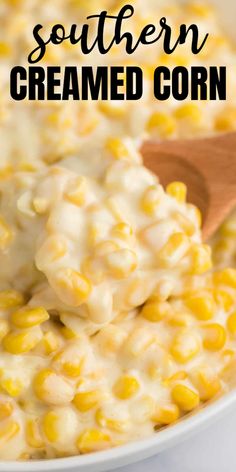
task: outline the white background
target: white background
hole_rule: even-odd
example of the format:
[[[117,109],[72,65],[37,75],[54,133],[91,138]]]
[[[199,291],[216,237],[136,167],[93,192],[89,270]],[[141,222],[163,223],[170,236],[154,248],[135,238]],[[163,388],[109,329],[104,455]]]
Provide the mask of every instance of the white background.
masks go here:
[[[235,409],[222,420],[219,420],[203,431],[193,436],[188,440],[164,452],[153,458],[117,470],[114,472],[236,472],[236,406]]]

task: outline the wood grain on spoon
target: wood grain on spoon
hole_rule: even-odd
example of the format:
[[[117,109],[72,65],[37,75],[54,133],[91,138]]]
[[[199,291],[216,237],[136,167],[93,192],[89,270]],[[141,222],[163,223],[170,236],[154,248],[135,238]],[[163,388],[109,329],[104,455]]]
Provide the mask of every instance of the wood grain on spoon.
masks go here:
[[[142,151],[145,165],[151,170],[158,175],[160,181],[164,186],[173,181],[182,181],[187,185],[188,191],[188,201],[198,206],[202,213],[203,217],[203,239],[206,240],[213,234],[236,204],[236,133],[231,133],[209,138],[189,140],[167,141],[160,142],[154,141],[148,141],[143,144]]]

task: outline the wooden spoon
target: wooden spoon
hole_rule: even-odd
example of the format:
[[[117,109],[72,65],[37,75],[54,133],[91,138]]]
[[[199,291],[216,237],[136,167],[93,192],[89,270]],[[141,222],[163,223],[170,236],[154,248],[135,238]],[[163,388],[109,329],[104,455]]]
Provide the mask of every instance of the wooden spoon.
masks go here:
[[[236,204],[236,133],[230,133],[214,137],[200,139],[188,140],[168,141],[164,142],[150,141],[145,142],[141,149],[144,159],[145,165],[151,170],[158,175],[160,181],[164,186],[173,181],[182,181],[188,186],[188,201],[196,205],[201,210],[203,218],[203,239],[206,240],[213,234]]]

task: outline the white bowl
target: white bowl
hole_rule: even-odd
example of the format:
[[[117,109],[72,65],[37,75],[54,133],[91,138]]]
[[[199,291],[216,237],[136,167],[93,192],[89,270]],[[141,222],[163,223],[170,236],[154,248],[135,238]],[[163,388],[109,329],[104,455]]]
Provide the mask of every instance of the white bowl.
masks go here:
[[[102,472],[133,463],[152,456],[179,443],[192,434],[196,433],[221,417],[236,406],[236,388],[211,404],[205,406],[200,410],[189,416],[184,417],[180,422],[175,425],[165,428],[148,438],[102,452],[62,459],[26,462],[0,462],[0,471],[9,472],[47,472],[48,470],[56,472]],[[228,35],[236,39],[235,17],[236,13],[236,4],[235,0],[210,0],[209,2],[216,6],[220,13],[222,23]],[[184,4],[187,0],[174,0]],[[166,3],[166,0],[157,0],[159,4],[162,1]]]

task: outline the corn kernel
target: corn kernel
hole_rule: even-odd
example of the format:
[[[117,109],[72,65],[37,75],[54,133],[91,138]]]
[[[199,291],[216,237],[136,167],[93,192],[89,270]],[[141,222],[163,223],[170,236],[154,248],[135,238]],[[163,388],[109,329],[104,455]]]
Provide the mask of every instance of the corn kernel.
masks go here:
[[[11,315],[11,320],[14,325],[19,328],[31,328],[31,327],[39,325],[49,319],[49,315],[47,311],[42,307],[33,308],[31,307],[24,307],[19,310],[15,312]]]
[[[58,420],[56,413],[52,411],[48,411],[44,416],[42,422],[42,427],[44,434],[46,437],[48,441],[52,443],[57,441],[58,439],[57,418]]]
[[[85,177],[80,176],[73,185],[70,186],[70,188],[65,194],[66,199],[75,205],[79,206],[79,207],[85,204],[86,199],[87,187],[87,181]]]
[[[74,398],[73,402],[77,409],[81,412],[86,412],[98,406],[100,402],[103,397],[102,392],[99,390],[91,390],[93,391],[79,392],[77,393]]]
[[[9,44],[5,42],[0,42],[0,57],[7,57],[9,56],[11,52],[11,48]]]
[[[71,378],[75,378],[80,376],[85,362],[85,356],[80,354],[74,353],[71,355],[70,351],[62,350],[62,351],[55,355],[53,359],[54,366],[59,369],[62,373],[62,374]]]
[[[156,422],[154,423],[159,423],[164,425],[168,425],[175,422],[179,419],[180,415],[179,407],[175,404],[170,403],[162,406],[157,407],[157,408],[152,417],[152,421]]]
[[[206,292],[201,294],[196,293],[196,295],[189,296],[185,301],[186,305],[194,314],[199,320],[206,321],[213,318],[216,308],[215,302],[212,294]]]
[[[200,275],[212,269],[212,259],[211,250],[210,246],[203,244],[194,244],[191,248],[190,252],[191,258],[191,272],[196,275]]]
[[[175,110],[175,116],[178,120],[183,119],[187,119],[188,121],[198,125],[202,122],[203,114],[201,110],[197,104],[191,103],[187,103],[182,105]]]
[[[79,306],[87,300],[91,292],[92,288],[90,281],[84,276],[80,273],[72,269],[68,268],[62,268],[57,271],[54,278],[51,282],[52,285],[59,298],[66,304],[73,307]]]
[[[116,397],[122,400],[125,400],[130,398],[134,396],[138,391],[140,387],[138,380],[134,377],[127,375],[124,376],[119,378],[115,384],[113,388],[114,393]]]
[[[0,291],[0,309],[5,309],[12,308],[20,306],[24,303],[24,299],[23,295],[19,292],[14,290],[3,290],[5,291]]]
[[[12,403],[6,401],[6,402],[1,401],[0,404],[0,421],[4,420],[10,416],[12,416],[11,415],[13,411],[13,407]]]
[[[9,396],[14,398],[19,396],[22,393],[24,386],[20,379],[7,378],[3,377],[0,381],[0,385],[1,387]]]
[[[115,354],[119,350],[123,343],[126,337],[126,332],[118,326],[117,326],[110,324],[100,330],[96,337],[98,344],[102,351],[105,355],[110,354]]]
[[[44,447],[44,443],[41,436],[39,426],[37,419],[31,419],[27,421],[26,426],[26,439],[29,446],[36,449]]]
[[[231,268],[227,268],[220,271],[215,272],[213,278],[213,280],[215,284],[224,285],[235,289],[236,287],[236,269]]]
[[[234,312],[228,317],[227,322],[227,328],[229,331],[231,335],[236,336],[236,312]]]
[[[127,411],[123,411],[119,406],[119,410],[114,410],[110,404],[109,407],[107,407],[99,408],[96,413],[95,416],[96,421],[99,426],[103,428],[107,428],[111,430],[116,432],[121,433],[127,432],[130,426],[130,419],[128,414]]]
[[[109,435],[97,429],[86,429],[80,436],[77,441],[77,446],[81,454],[84,454],[99,451],[110,447],[111,443],[111,440]]]
[[[4,444],[8,442],[14,437],[17,435],[20,430],[20,427],[18,423],[14,421],[9,421],[6,423],[0,428],[0,447],[3,447]]]
[[[179,212],[175,212],[174,211],[173,216],[179,225],[181,229],[186,235],[192,237],[195,232],[195,226],[193,222],[188,218],[181,213]]]
[[[115,225],[112,230],[113,235],[119,238],[126,240],[133,236],[133,231],[130,225],[124,222],[122,222]]]
[[[176,128],[176,122],[173,118],[172,116],[162,112],[154,112],[150,117],[147,124],[147,131],[153,135],[159,136],[163,138],[166,138],[171,136],[175,134]]]
[[[30,351],[35,348],[37,344],[41,341],[42,337],[42,333],[40,329],[37,327],[30,329],[18,332],[19,331],[12,331],[7,334],[3,339],[3,346],[4,350],[14,355],[26,353]]]
[[[213,398],[216,394],[220,392],[221,388],[221,383],[219,379],[212,369],[208,366],[203,366],[198,368],[194,369],[191,375],[191,379],[193,384],[198,391],[200,396],[201,401],[207,401]]]
[[[0,319],[0,341],[6,336],[10,329],[8,321],[4,319]]]
[[[160,186],[154,185],[152,185],[146,190],[141,200],[141,209],[148,215],[152,216],[155,212],[157,208],[160,203],[163,196],[163,188],[159,185]]]
[[[49,355],[58,350],[59,346],[60,346],[59,337],[52,331],[48,331],[48,332],[44,334],[43,340],[43,344],[45,351],[46,355]]]
[[[147,302],[144,306],[141,311],[141,316],[142,316],[147,320],[151,322],[158,322],[162,320],[168,316],[171,312],[171,308],[169,303],[167,302]]]
[[[186,201],[187,193],[187,189],[186,185],[182,182],[173,182],[169,184],[168,184],[166,188],[166,193],[177,200],[180,203],[185,203]]]
[[[178,384],[173,387],[172,392],[172,396],[173,400],[178,406],[181,410],[186,411],[190,411],[196,408],[199,404],[199,394],[193,390],[186,386],[182,384]]]
[[[197,224],[198,228],[201,228],[202,224],[202,215],[200,210],[194,205],[189,203],[188,202],[187,207],[193,214],[195,218],[195,220]]]
[[[0,250],[4,251],[5,250],[8,248],[12,241],[13,237],[12,231],[2,217],[0,217]]]
[[[147,331],[144,329],[139,327],[132,331],[132,332],[124,344],[124,352],[128,355],[126,356],[138,357],[141,355],[152,346],[155,340],[154,336],[153,335],[149,330]]]
[[[128,249],[121,249],[107,255],[105,260],[109,271],[112,276],[116,278],[123,278],[127,277],[136,270],[137,266],[137,258],[136,254],[132,251]]]
[[[48,237],[39,249],[36,254],[36,264],[38,269],[43,271],[48,268],[49,265],[54,263],[65,256],[67,252],[67,246],[68,246],[66,238],[60,235],[53,235]]]
[[[122,140],[118,138],[108,138],[106,144],[106,148],[111,154],[115,159],[126,159],[124,160],[130,159],[130,155],[129,151]]]
[[[166,244],[160,249],[159,253],[159,257],[161,261],[165,266],[169,267],[173,267],[178,264],[179,261],[184,257],[187,252],[189,248],[189,238],[183,233],[173,233],[169,238]]]
[[[37,374],[34,380],[33,384],[35,393],[38,398],[42,401],[47,404],[58,405],[63,405],[71,402],[74,396],[74,389],[69,382],[68,382],[61,376],[60,376],[50,369],[44,369]]]
[[[185,363],[189,361],[193,358],[199,353],[201,346],[200,341],[196,334],[184,330],[176,335],[171,346],[171,350],[170,351],[176,362],[181,363]]]
[[[212,351],[217,351],[223,348],[225,344],[226,340],[226,332],[223,326],[217,323],[213,323],[205,326],[204,329],[205,330],[204,335],[203,346],[204,344],[205,349]]]
[[[122,118],[126,114],[126,110],[124,106],[123,102],[118,102],[112,101],[114,102],[108,101],[100,101],[98,105],[101,112],[105,114],[108,117],[114,119],[118,119]]]
[[[215,129],[218,131],[223,132],[221,131],[227,132],[234,131],[235,129],[236,115],[236,109],[232,107],[228,107],[223,111],[221,111],[220,115],[216,117],[215,124]]]

